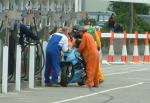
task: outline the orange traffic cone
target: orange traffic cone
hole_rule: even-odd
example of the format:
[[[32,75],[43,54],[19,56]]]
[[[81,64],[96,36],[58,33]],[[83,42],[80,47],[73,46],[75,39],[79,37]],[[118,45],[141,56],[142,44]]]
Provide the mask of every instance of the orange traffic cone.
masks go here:
[[[127,53],[126,43],[127,33],[125,31],[124,33],[123,46],[121,59],[122,62],[128,62],[128,58]]]
[[[113,44],[114,40],[114,32],[111,33],[110,42],[110,46],[107,60],[109,62],[114,62],[115,61],[114,50]]]
[[[134,47],[133,56],[133,61],[134,63],[138,63],[139,62],[139,58],[138,47],[138,32],[135,32]]]
[[[146,62],[150,62],[150,58],[149,49],[149,43],[148,38],[149,40],[149,36],[148,32],[146,32],[146,36],[145,45],[144,58],[144,60],[142,61]]]

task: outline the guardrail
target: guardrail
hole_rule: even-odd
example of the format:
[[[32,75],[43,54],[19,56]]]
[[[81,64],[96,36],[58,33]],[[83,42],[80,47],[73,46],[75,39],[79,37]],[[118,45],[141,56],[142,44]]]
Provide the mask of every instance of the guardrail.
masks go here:
[[[114,38],[124,38],[124,34],[122,33],[115,33]],[[110,38],[111,37],[111,33],[102,33],[101,37],[104,38]],[[146,38],[146,34],[138,34],[138,38],[141,39],[145,39]],[[127,34],[127,38],[133,38],[131,39],[135,38],[135,34]],[[149,37],[150,39],[150,34]]]

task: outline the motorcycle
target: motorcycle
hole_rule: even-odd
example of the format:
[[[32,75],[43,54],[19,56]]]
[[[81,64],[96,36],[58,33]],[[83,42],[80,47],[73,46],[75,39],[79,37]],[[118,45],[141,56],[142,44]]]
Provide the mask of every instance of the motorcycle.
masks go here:
[[[65,87],[68,86],[69,83],[76,83],[80,86],[85,85],[86,77],[85,66],[83,58],[81,57],[79,53],[78,53],[76,48],[73,48],[71,52],[64,53],[64,61],[61,62],[61,74],[60,85]]]

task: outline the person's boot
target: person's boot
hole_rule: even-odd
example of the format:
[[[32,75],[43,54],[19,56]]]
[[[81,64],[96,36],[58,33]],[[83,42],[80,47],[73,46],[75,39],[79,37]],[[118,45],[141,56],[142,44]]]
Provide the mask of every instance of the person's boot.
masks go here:
[[[53,85],[50,83],[45,83],[45,87],[51,87]]]

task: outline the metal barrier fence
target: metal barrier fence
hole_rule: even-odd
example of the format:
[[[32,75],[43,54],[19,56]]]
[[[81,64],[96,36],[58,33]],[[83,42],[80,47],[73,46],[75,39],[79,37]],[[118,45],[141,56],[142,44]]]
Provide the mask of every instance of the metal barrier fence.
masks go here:
[[[2,63],[2,67],[0,71],[1,72],[2,70],[2,92],[3,94],[7,94],[8,92],[8,48],[9,50],[8,46],[2,46],[2,43],[0,39],[0,54],[3,54],[1,55],[0,56],[0,60],[3,60],[0,63]],[[29,59],[29,79],[28,88],[34,88],[35,84],[34,86],[35,80],[34,82],[35,78],[34,76],[35,60],[36,62],[35,55],[35,47],[31,45],[30,44]],[[19,45],[17,45],[16,62],[15,83],[15,89],[16,91],[20,91],[21,89],[21,46]],[[102,36],[101,34],[102,39],[105,38],[110,38],[112,37],[112,33],[102,33]],[[115,33],[114,36],[114,38],[124,38],[124,34],[120,33]],[[147,36],[146,34],[138,34],[138,39],[142,39],[146,40]],[[135,39],[136,38],[135,34],[127,34],[126,38],[131,38]],[[44,85],[44,69],[41,74],[42,74],[41,76],[42,80],[41,78],[41,84]],[[44,52],[46,49],[47,43],[45,40],[43,43],[43,48]],[[150,38],[150,35],[147,37]],[[148,51],[149,53],[149,50]],[[45,55],[45,52],[44,53]]]

